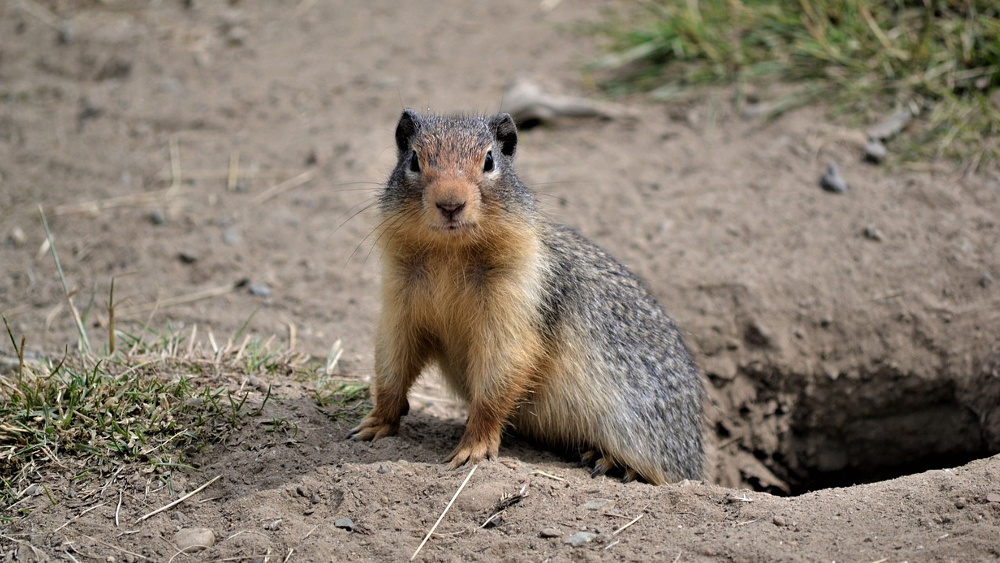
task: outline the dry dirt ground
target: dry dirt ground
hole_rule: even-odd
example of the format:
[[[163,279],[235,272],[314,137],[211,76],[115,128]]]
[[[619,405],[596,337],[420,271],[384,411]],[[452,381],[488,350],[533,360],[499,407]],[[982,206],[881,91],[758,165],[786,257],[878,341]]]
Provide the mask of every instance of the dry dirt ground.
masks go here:
[[[482,463],[418,558],[424,560],[892,561],[979,561],[1000,559],[1000,180],[995,171],[962,175],[947,163],[876,167],[861,162],[859,129],[831,123],[820,108],[801,109],[769,123],[739,118],[724,88],[679,106],[624,99],[636,120],[568,122],[521,132],[518,172],[541,193],[548,214],[581,230],[642,276],[686,332],[706,377],[711,480],[658,487],[590,477],[571,461],[508,437],[497,461]],[[404,106],[443,112],[494,112],[509,79],[526,75],[556,92],[593,95],[594,78],[582,68],[602,52],[587,27],[605,20],[618,2],[444,0],[440,2],[101,1],[0,1],[0,309],[33,350],[56,355],[76,340],[37,214],[43,205],[78,305],[94,294],[100,306],[114,277],[120,328],[210,332],[222,341],[250,319],[248,330],[321,357],[341,338],[343,376],[369,378],[379,273],[368,237],[375,219],[367,208],[394,161],[393,128]],[[278,433],[253,420],[196,459],[201,470],[87,482],[45,482],[58,504],[40,494],[19,502],[31,514],[0,525],[0,561],[262,561],[399,560],[409,558],[469,471],[448,472],[439,462],[462,434],[462,415],[432,376],[417,390],[399,436],[364,445],[340,440],[353,420],[333,420],[318,412],[305,383],[276,378],[264,418],[290,423]],[[209,527],[218,540],[208,551],[177,554],[176,531]],[[831,159],[839,163],[851,189],[840,195],[821,191],[816,180]],[[481,527],[502,495],[527,492],[493,527]],[[219,476],[191,500],[136,524],[136,518]],[[98,305],[90,318],[97,347],[107,318]],[[580,547],[565,543],[577,531],[597,534]]]

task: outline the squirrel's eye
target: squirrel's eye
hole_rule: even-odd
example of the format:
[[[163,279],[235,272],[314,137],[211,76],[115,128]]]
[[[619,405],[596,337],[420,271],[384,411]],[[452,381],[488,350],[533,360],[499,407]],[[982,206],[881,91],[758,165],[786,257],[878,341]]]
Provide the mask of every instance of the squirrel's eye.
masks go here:
[[[494,169],[494,161],[492,155],[492,151],[488,151],[486,155],[484,160],[483,171],[488,173]]]
[[[410,171],[415,172],[420,172],[420,168],[418,156],[415,150],[411,152],[411,156],[409,166]]]

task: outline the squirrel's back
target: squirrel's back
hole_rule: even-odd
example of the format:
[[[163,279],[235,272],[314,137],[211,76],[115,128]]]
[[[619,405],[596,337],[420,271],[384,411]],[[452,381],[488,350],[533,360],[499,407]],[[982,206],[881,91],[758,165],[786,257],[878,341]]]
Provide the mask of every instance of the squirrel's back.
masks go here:
[[[359,439],[375,439],[395,432],[406,409],[406,393],[425,365],[436,361],[450,386],[471,405],[468,426],[460,444],[450,457],[453,466],[497,455],[502,425],[511,424],[521,433],[562,448],[580,450],[595,466],[595,475],[619,466],[628,480],[640,476],[655,484],[702,476],[702,383],[678,329],[639,280],[609,255],[571,229],[546,220],[536,209],[533,195],[514,174],[513,161],[518,136],[511,116],[475,117],[421,116],[407,109],[395,131],[399,160],[380,199],[381,221],[378,239],[383,251],[383,307],[376,345],[375,408],[352,434]]]

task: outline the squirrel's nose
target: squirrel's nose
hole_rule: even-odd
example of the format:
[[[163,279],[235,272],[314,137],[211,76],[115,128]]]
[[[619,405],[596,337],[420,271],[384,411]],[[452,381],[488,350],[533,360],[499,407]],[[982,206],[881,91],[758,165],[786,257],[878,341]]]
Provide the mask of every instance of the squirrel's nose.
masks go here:
[[[462,211],[466,204],[466,202],[442,201],[435,204],[445,218],[450,221],[454,220],[457,215]]]

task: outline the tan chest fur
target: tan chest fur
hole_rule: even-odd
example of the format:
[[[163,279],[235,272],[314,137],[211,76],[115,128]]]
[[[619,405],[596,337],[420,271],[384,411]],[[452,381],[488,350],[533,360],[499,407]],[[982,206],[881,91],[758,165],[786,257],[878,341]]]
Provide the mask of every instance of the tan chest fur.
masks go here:
[[[502,363],[537,365],[544,354],[541,336],[540,304],[542,297],[540,253],[535,240],[524,241],[520,252],[497,255],[489,251],[489,247],[464,247],[424,252],[414,249],[400,249],[385,258],[383,286],[383,315],[392,315],[400,332],[397,336],[422,342],[428,347],[451,386],[466,400],[473,399],[469,377],[494,371],[481,369],[494,365],[502,371]]]

